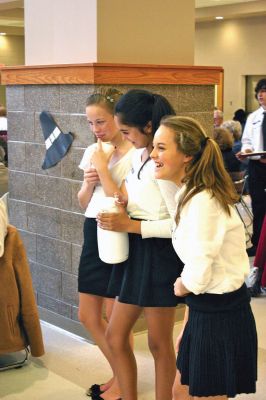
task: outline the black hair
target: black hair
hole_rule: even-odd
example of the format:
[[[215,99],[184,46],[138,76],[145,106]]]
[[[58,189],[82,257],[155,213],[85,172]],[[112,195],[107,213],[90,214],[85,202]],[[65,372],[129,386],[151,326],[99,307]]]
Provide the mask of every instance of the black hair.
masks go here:
[[[115,115],[118,115],[122,124],[129,126],[138,128],[141,133],[145,134],[144,129],[150,121],[151,122],[152,130],[152,135],[153,137],[160,124],[162,118],[167,115],[174,115],[176,114],[172,106],[164,96],[140,89],[131,89],[121,97],[115,106]],[[142,165],[138,172],[138,179],[140,179],[140,173],[144,166],[150,159],[150,156]]]
[[[257,100],[257,96],[260,90],[265,89],[266,91],[266,79],[262,79],[258,81],[255,88],[255,97]]]
[[[166,115],[175,115],[174,109],[165,97],[161,95],[152,93],[145,90],[133,89],[130,90],[121,97],[115,106],[115,114],[119,116],[121,123],[130,126],[138,128],[144,135],[144,129],[150,121],[152,125],[152,134],[154,135],[160,124],[161,118]]]
[[[241,124],[245,122],[247,118],[246,111],[243,109],[237,109],[234,114],[233,120],[235,121],[239,121]]]

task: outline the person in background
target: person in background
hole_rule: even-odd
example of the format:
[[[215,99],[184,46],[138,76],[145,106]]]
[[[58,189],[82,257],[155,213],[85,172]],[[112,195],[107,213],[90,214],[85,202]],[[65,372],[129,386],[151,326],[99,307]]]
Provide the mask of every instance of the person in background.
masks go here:
[[[6,114],[7,115],[6,109],[4,106],[0,105],[0,146],[4,149],[5,153],[4,162],[6,166],[8,161],[7,144],[7,131],[8,127],[7,120]]]
[[[217,143],[218,144],[221,151],[225,167],[225,168],[229,173],[234,172],[239,172],[241,168],[241,163],[236,157],[234,152],[233,151],[233,137],[229,130],[221,127],[217,128],[214,128],[213,133],[213,138]]]
[[[6,108],[2,105],[0,105],[0,132],[3,131],[7,132],[7,119],[6,114],[7,116]]]
[[[127,203],[127,210],[120,204],[120,214],[102,213],[98,215],[98,224],[103,229],[129,233],[129,256],[122,271],[121,266],[115,266],[114,272],[121,275],[121,286],[112,313],[112,317],[107,330],[107,339],[116,363],[115,368],[121,390],[121,396],[123,400],[137,400],[138,396],[137,383],[137,367],[135,357],[129,343],[129,333],[142,312],[147,323],[148,339],[149,348],[154,359],[155,369],[155,400],[172,400],[171,390],[175,375],[175,355],[173,343],[173,330],[175,318],[175,307],[183,299],[175,298],[172,288],[176,277],[181,271],[183,265],[175,253],[171,243],[171,232],[173,212],[175,208],[174,196],[177,189],[176,185],[169,182],[158,182],[154,177],[154,165],[150,158],[154,134],[163,116],[176,113],[165,97],[145,90],[129,90],[118,102],[115,108],[115,118],[118,127],[123,134],[137,149],[132,162],[132,168],[126,178],[121,190],[124,195],[125,199],[119,198],[119,202]]]
[[[226,129],[232,134],[233,138],[233,144],[232,149],[235,154],[239,152],[241,149],[242,144],[241,143],[242,129],[241,125],[239,121],[230,120],[226,120],[221,124],[220,128],[222,128]]]
[[[217,109],[215,109],[214,112],[213,116],[214,120],[214,128],[218,127],[222,124],[223,120],[223,112],[221,110]]]
[[[248,179],[249,193],[251,198],[251,202],[253,214],[253,231],[251,240],[252,246],[246,250],[250,257],[255,256],[264,217],[266,210],[266,156],[253,156],[249,158],[248,169]],[[237,153],[237,157],[241,160],[245,158],[241,153],[246,153],[266,151],[266,78],[258,81],[255,88],[255,96],[260,106],[259,108],[248,116],[242,138],[242,145],[241,152]]]
[[[176,296],[184,296],[187,306],[183,329],[177,341],[177,369],[173,392],[173,400],[203,399],[225,400],[241,393],[254,393],[256,389],[257,371],[257,338],[255,322],[250,305],[250,297],[245,283],[250,267],[246,252],[245,235],[243,225],[234,207],[237,196],[230,178],[224,167],[220,151],[216,142],[207,136],[200,124],[191,118],[171,116],[163,119],[155,135],[153,143],[154,147],[151,156],[155,164],[155,177],[160,180],[170,180],[180,188],[176,196],[177,207],[172,236],[174,249],[185,264],[180,277],[175,282],[174,288]]]
[[[117,192],[129,170],[131,166],[131,158],[134,148],[123,136],[116,126],[114,120],[114,106],[122,94],[118,90],[111,88],[93,94],[87,99],[86,114],[89,126],[98,143],[90,145],[86,150],[79,166],[84,172],[84,178],[81,189],[78,193],[78,198],[80,206],[85,209],[84,236],[84,242],[80,260],[78,278],[79,304],[79,319],[88,331],[108,361],[113,371],[113,377],[103,385],[95,384],[91,386],[86,394],[93,396],[101,394],[103,399],[107,400],[120,397],[120,391],[115,377],[114,364],[105,336],[106,329],[111,316],[114,299],[107,292],[109,282],[113,266],[105,263],[99,257],[97,239],[97,229],[96,216],[99,210],[101,199],[106,196],[113,196]],[[104,304],[107,321],[103,318]]]
[[[245,110],[243,109],[237,109],[234,114],[233,119],[235,121],[241,122],[240,123],[242,128],[242,132],[243,132],[245,127],[247,116],[247,114]]]

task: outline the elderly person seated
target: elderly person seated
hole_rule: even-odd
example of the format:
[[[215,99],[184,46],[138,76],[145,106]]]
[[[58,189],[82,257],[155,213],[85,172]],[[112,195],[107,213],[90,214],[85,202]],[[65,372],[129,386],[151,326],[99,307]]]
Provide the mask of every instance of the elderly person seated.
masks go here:
[[[220,110],[219,109],[215,109],[214,112],[213,116],[214,120],[214,128],[219,127],[223,122],[223,112]]]
[[[233,137],[229,130],[220,127],[218,128],[214,128],[213,134],[213,138],[218,144],[222,153],[223,158],[226,170],[230,173],[231,172],[239,172],[241,168],[241,163],[236,157],[232,149],[233,147],[233,141],[234,143]]]
[[[234,142],[233,145],[232,149],[235,154],[239,152],[241,149],[242,144],[241,143],[242,129],[241,124],[239,121],[231,120],[227,120],[222,123],[220,127],[223,128],[224,128],[230,131],[233,137]]]

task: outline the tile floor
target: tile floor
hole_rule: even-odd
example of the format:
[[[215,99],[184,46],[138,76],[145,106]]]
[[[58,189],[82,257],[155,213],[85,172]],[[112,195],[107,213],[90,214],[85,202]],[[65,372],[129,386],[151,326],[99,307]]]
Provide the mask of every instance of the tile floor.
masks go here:
[[[87,398],[85,394],[86,389],[94,383],[101,383],[108,379],[110,373],[109,368],[96,346],[78,337],[44,322],[42,327],[46,350],[46,354],[38,359],[30,358],[28,364],[19,369],[14,369],[0,372],[0,398],[7,400],[83,400]],[[265,333],[266,323],[266,295],[252,299],[252,306],[256,320],[259,339],[259,375],[257,393],[253,395],[243,395],[236,397],[240,400],[266,400],[266,337]],[[135,334],[135,353],[137,357],[140,400],[154,400],[154,382],[153,363],[147,347],[146,333]],[[178,323],[175,328],[174,336],[176,336],[182,324]]]

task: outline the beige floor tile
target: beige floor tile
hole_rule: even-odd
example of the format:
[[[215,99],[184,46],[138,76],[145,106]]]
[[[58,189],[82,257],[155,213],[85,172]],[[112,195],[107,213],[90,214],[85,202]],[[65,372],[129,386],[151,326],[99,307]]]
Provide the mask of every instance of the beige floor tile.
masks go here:
[[[46,323],[41,323],[45,342],[46,355],[39,359],[31,359],[27,365],[19,369],[0,372],[0,398],[6,400],[73,400],[86,399],[85,390],[92,384],[105,382],[110,376],[110,370],[107,363],[101,355],[97,347],[78,337]],[[266,337],[265,333],[266,321],[266,296],[252,299],[252,306],[256,321],[259,339],[259,376],[257,393],[253,395],[243,395],[236,397],[241,400],[266,400]],[[154,379],[153,362],[147,347],[147,337],[144,333],[135,335],[135,352],[138,366],[139,394],[139,400],[154,400]],[[174,336],[178,334],[181,324],[176,324]]]

